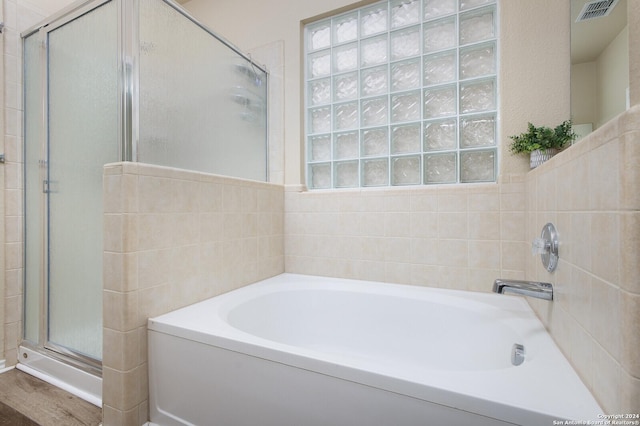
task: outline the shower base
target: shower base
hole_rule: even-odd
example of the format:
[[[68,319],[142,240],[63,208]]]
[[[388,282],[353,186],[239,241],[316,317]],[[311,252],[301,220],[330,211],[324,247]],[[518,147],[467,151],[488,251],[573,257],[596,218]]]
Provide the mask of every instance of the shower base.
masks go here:
[[[60,388],[89,402],[99,407],[102,407],[102,378],[84,371],[73,366],[42,354],[26,347],[20,345],[19,350],[19,361],[16,368]]]

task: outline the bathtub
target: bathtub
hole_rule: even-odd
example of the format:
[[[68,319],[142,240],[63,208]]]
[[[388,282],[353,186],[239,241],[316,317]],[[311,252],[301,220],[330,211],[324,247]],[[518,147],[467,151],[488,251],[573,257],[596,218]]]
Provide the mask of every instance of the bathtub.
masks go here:
[[[552,425],[554,420],[596,420],[602,411],[523,298],[508,296],[299,275],[284,274],[149,320],[148,323],[150,407],[151,425],[267,425],[280,426],[349,425]],[[512,364],[513,343],[524,345],[524,363]]]

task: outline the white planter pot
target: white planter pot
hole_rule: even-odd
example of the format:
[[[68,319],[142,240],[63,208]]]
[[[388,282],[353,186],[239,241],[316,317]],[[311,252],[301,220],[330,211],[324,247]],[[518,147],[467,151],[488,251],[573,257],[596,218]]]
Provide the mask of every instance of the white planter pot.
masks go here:
[[[545,150],[535,150],[530,153],[530,167],[531,169],[535,168],[551,158],[558,153],[558,149],[547,149]]]

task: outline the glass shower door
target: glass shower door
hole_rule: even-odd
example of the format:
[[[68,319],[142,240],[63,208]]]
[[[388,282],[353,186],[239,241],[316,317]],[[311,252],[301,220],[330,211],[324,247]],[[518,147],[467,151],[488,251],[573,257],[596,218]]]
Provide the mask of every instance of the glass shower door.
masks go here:
[[[27,162],[25,173],[26,272],[25,338],[32,346],[83,361],[91,365],[99,365],[102,357],[103,223],[102,178],[104,164],[120,161],[118,75],[118,14],[116,2],[111,1],[56,26],[46,27],[25,41],[25,84],[40,87],[44,100],[30,99],[28,89],[25,99],[25,145]]]
[[[48,38],[48,78],[49,118],[47,211],[48,219],[48,343],[98,360],[102,359],[102,281],[103,229],[102,177],[104,164],[119,161],[118,124],[117,10],[114,2],[110,2],[93,11],[50,32]]]

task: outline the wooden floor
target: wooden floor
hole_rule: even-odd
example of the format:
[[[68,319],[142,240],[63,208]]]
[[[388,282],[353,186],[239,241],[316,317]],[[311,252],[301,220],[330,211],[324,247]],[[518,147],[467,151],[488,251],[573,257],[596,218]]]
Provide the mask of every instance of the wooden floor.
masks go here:
[[[21,371],[16,368],[0,374],[0,426],[62,426],[96,426],[101,424],[102,413],[100,408],[65,391]]]

